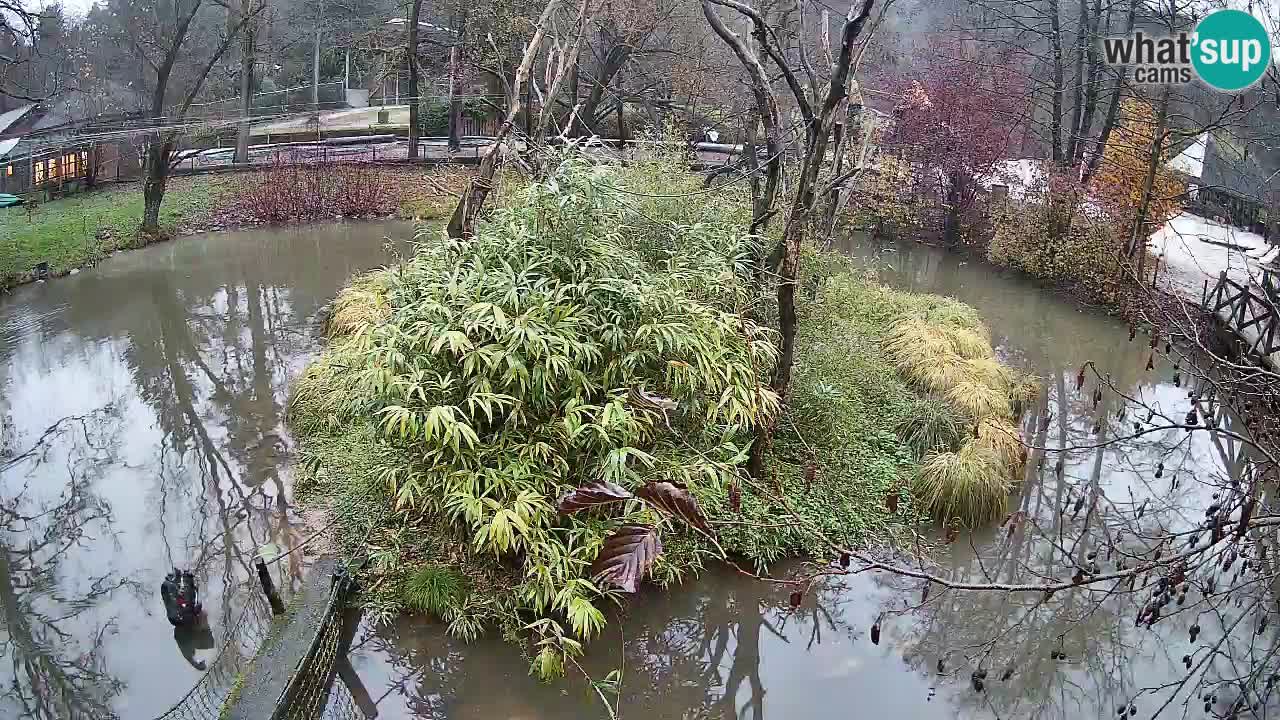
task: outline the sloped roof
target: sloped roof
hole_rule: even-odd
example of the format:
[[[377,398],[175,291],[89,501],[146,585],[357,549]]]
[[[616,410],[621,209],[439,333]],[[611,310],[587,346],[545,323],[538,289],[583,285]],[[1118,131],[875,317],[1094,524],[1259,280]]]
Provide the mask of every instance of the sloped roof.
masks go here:
[[[32,110],[38,106],[34,103],[0,114],[0,134],[3,134],[8,127],[19,120]]]
[[[1168,168],[1185,174],[1194,178],[1202,178],[1209,135],[1206,131],[1196,138],[1176,156],[1167,163]]]
[[[20,138],[12,138],[7,140],[0,140],[0,159],[7,157],[12,150],[18,145]]]
[[[1226,137],[1221,133],[1207,133],[1206,151],[1200,180],[1204,186],[1219,188],[1239,197],[1260,202],[1264,200],[1269,191],[1277,186],[1277,178],[1280,171],[1280,157],[1275,153],[1254,145],[1250,147],[1238,138]]]

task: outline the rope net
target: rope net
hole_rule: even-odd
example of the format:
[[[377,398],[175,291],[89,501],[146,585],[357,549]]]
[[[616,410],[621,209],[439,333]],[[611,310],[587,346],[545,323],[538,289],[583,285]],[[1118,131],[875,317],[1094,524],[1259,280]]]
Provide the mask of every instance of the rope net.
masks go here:
[[[155,720],[217,720],[221,715],[223,707],[235,688],[244,670],[270,633],[272,626],[272,617],[269,609],[260,595],[255,597],[228,628],[226,639],[205,673],[189,692]]]

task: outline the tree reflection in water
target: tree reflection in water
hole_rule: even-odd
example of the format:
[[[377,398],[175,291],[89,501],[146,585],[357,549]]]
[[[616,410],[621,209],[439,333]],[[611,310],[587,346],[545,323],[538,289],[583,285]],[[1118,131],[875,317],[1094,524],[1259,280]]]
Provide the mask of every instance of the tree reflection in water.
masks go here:
[[[15,689],[0,675],[0,718],[35,715],[39,703],[53,704],[46,717],[154,717],[192,687],[203,671],[233,674],[257,646],[238,642],[214,664],[210,645],[221,647],[246,603],[262,601],[253,580],[252,557],[263,542],[287,548],[309,533],[288,504],[287,444],[282,417],[289,379],[317,346],[313,318],[352,273],[384,261],[383,238],[388,232],[409,235],[401,226],[337,225],[329,227],[223,234],[145,248],[59,282],[19,291],[0,305],[0,467],[19,457],[61,415],[85,415],[91,452],[81,430],[62,430],[39,452],[9,466],[0,479],[4,548],[9,571],[0,592],[0,669],[13,665],[21,679]],[[174,564],[196,571],[213,635],[176,636],[162,614],[155,588]],[[299,585],[307,558],[301,551],[280,564],[277,584],[285,594]],[[67,663],[66,680],[27,660],[33,653]],[[111,589],[110,579],[93,584],[84,573],[109,571],[136,594]],[[42,513],[60,502],[67,506],[27,524],[15,517]],[[60,545],[41,541],[49,527],[67,542]],[[77,462],[74,482],[68,480],[67,460]],[[86,414],[111,400],[110,412]],[[35,543],[36,557],[26,557],[28,543]]]
[[[596,681],[615,669],[622,670],[621,717],[728,718],[766,719],[767,674],[762,661],[782,645],[788,658],[800,660],[826,642],[847,647],[857,636],[845,607],[855,603],[837,583],[816,583],[800,608],[789,608],[789,588],[763,584],[726,571],[711,571],[708,577],[666,593],[646,592],[626,618],[611,623],[604,636],[594,641],[580,665]],[[445,635],[443,626],[421,618],[406,618],[388,627],[365,627],[353,653],[353,663],[379,703],[379,717],[478,718],[550,718],[607,717],[607,712],[585,678],[571,669],[570,676],[560,683],[542,684],[528,676],[528,662],[499,638],[489,637],[468,646]],[[832,674],[836,668],[826,665],[812,667],[816,674]]]
[[[64,418],[47,429],[34,445],[0,462],[0,594],[0,654],[11,675],[0,686],[0,710],[7,707],[27,718],[114,718],[111,703],[122,685],[106,668],[102,651],[105,638],[116,631],[115,617],[94,616],[89,612],[103,599],[123,590],[141,591],[131,580],[108,575],[64,576],[84,570],[66,559],[87,543],[112,541],[112,507],[91,488],[105,467],[113,464],[122,421],[117,406],[110,405],[87,415]],[[53,461],[59,461],[67,482],[56,492],[42,483]]]

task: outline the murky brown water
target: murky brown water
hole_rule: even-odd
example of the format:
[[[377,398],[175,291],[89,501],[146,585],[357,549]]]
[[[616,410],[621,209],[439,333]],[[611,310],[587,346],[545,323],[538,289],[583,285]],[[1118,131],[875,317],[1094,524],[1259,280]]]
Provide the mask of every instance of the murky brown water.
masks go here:
[[[0,457],[0,597],[0,717],[151,718],[192,687],[215,651],[196,642],[177,643],[158,597],[158,586],[170,566],[195,567],[215,639],[244,602],[260,602],[261,593],[245,581],[258,545],[268,542],[286,545],[307,534],[287,504],[289,443],[282,420],[287,381],[317,348],[316,315],[350,274],[386,261],[381,239],[389,233],[406,236],[406,226],[354,225],[220,234],[180,240],[117,256],[76,276],[25,287],[0,300],[0,422],[6,455]],[[300,580],[304,560],[296,554],[277,572],[286,592]]]
[[[340,227],[208,236],[126,254],[78,276],[24,289],[0,303],[0,406],[10,453],[37,452],[0,467],[0,667],[16,668],[18,683],[0,682],[0,716],[148,718],[167,707],[194,682],[213,650],[178,647],[155,594],[170,564],[197,564],[214,630],[258,591],[246,579],[254,549],[262,542],[289,543],[306,533],[286,504],[288,448],[280,419],[287,380],[316,348],[315,316],[350,273],[385,261],[379,242],[384,233],[409,234],[405,227]],[[1173,617],[1152,631],[1135,629],[1132,605],[1082,593],[1060,593],[1041,606],[1036,597],[934,593],[923,610],[900,613],[919,599],[920,586],[891,578],[860,576],[828,581],[793,612],[786,591],[726,572],[713,572],[670,593],[645,592],[591,645],[581,667],[595,679],[620,669],[622,718],[1104,717],[1139,690],[1179,677],[1188,617]],[[1072,388],[1079,365],[1093,359],[1126,392],[1174,409],[1186,403],[1167,366],[1146,372],[1146,344],[1127,342],[1127,327],[1027,284],[929,248],[905,245],[882,250],[851,240],[846,250],[879,266],[887,283],[955,296],[981,310],[1004,357],[1043,378],[1048,398],[1026,419],[1033,438],[1052,447],[1090,441],[1099,418],[1118,420],[1114,399],[1099,408]],[[1153,479],[1150,465],[1183,437],[1153,438],[1070,455],[1062,479],[1036,463],[1009,503],[1033,520],[1011,536],[994,529],[940,549],[935,560],[957,577],[1028,580],[1031,568],[1061,575],[1066,553],[1082,557],[1092,546],[1080,520],[1058,512],[1069,492],[1102,488],[1117,514],[1152,496],[1178,499],[1149,523],[1168,526],[1195,521],[1205,489],[1195,480],[1234,466],[1238,449],[1200,432],[1178,446],[1162,480]],[[509,719],[607,717],[598,698],[579,675],[552,685],[530,679],[526,660],[495,636],[467,645],[449,638],[439,625],[409,617],[390,627],[363,627],[351,663],[383,719],[415,717]],[[880,646],[869,643],[868,626],[880,612],[891,611]],[[968,675],[978,665],[990,669],[986,693],[972,691]],[[52,680],[61,690],[57,700],[29,691]],[[284,568],[286,588],[298,580],[302,566]],[[1155,709],[1155,694],[1138,697],[1139,710]],[[1053,419],[1042,433],[1037,418],[1046,411]]]

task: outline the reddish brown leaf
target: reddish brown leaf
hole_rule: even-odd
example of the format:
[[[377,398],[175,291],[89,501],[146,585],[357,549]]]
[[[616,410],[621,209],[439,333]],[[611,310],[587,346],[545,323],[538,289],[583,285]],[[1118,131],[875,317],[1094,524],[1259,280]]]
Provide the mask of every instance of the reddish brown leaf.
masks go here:
[[[624,525],[607,538],[591,568],[591,577],[613,585],[624,592],[634,593],[639,582],[648,571],[662,551],[662,544],[655,527],[642,525]]]
[[[741,500],[742,496],[740,483],[735,480],[730,486],[728,492],[728,497],[730,508],[735,514],[741,511]]]
[[[817,465],[811,460],[806,467],[805,473],[806,489],[811,488],[812,484],[816,478],[817,474]]]
[[[695,497],[686,489],[668,481],[650,482],[638,490],[635,495],[659,510],[671,516],[677,517],[689,525],[708,535],[714,534]]]
[[[899,492],[895,489],[891,489],[886,498],[886,508],[890,514],[896,514],[899,506]]]
[[[842,552],[839,557],[839,563],[842,568],[848,568],[850,564],[850,555],[846,552]]]
[[[953,525],[947,528],[945,538],[947,544],[953,543],[957,538],[959,534],[959,528]]]
[[[1085,380],[1086,366],[1082,366],[1078,372],[1075,380],[1076,390],[1080,391],[1083,387]]]
[[[558,500],[558,511],[563,514],[570,514],[585,509],[596,506],[629,499],[633,497],[632,493],[617,485],[606,481],[599,481],[574,489]]]
[[[873,645],[878,645],[880,640],[881,630],[881,618],[878,616],[871,627],[870,635]]]
[[[1251,496],[1243,504],[1240,517],[1236,531],[1237,537],[1242,539],[1246,536],[1249,526],[1256,504],[1256,497]]]
[[[803,592],[798,590],[792,592],[789,599],[790,607],[797,608],[801,605],[803,598]]]

